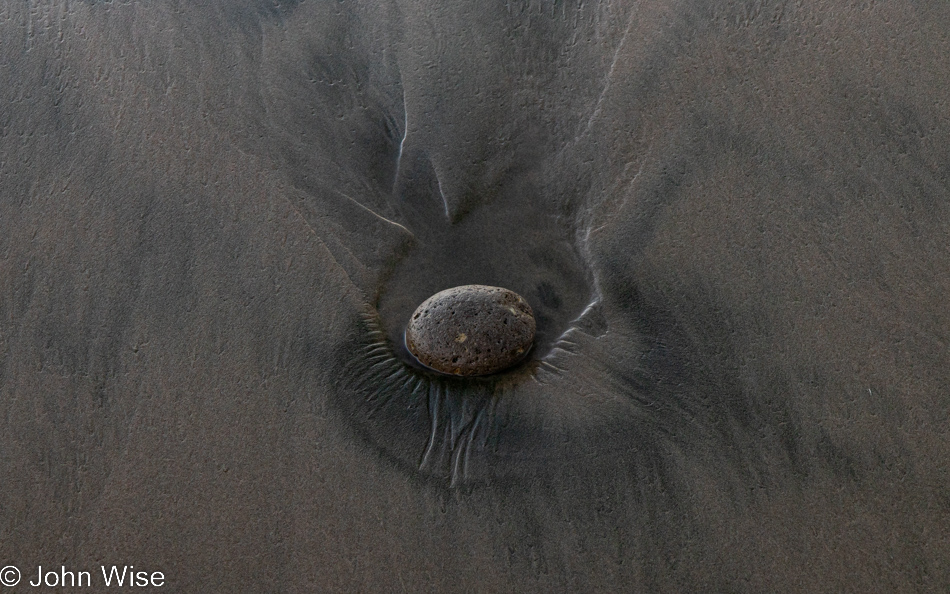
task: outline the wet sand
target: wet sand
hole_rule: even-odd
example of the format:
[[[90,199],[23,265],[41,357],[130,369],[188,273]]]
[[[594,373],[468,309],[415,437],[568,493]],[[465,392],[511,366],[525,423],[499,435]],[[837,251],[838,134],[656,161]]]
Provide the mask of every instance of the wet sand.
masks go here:
[[[0,7],[0,510],[0,562],[35,578],[37,566],[96,572],[102,563],[163,572],[165,591],[393,592],[596,591],[945,591],[950,585],[950,508],[948,504],[950,217],[950,7],[941,2],[522,2],[248,2],[182,6],[168,2],[14,4]],[[412,363],[401,336],[418,303],[442,289],[467,284],[502,286],[526,297],[537,319],[537,341],[528,358],[505,373],[475,378],[445,377]]]

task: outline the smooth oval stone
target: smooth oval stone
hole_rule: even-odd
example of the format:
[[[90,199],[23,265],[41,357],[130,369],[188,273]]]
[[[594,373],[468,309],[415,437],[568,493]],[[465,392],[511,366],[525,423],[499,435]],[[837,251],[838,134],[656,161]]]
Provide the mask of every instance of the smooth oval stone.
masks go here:
[[[535,336],[536,324],[531,307],[520,295],[504,288],[480,285],[467,285],[444,290],[427,299],[414,312],[406,329],[405,335],[407,348],[423,365],[447,374],[469,376],[490,374],[512,366],[524,357],[530,349]]]

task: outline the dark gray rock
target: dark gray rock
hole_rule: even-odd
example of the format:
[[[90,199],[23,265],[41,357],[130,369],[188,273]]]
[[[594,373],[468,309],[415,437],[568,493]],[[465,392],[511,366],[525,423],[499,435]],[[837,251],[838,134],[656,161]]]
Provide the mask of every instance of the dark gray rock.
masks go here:
[[[507,289],[481,285],[465,285],[441,291],[423,302],[413,314],[406,329],[406,343],[409,350],[422,364],[444,373],[463,376],[486,375],[506,369],[522,359],[530,349],[535,335],[536,324],[531,307],[520,295]]]

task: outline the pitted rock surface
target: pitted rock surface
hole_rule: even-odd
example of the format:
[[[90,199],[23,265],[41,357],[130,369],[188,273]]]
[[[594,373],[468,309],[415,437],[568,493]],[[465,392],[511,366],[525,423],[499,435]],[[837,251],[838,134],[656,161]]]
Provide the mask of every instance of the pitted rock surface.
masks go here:
[[[423,364],[442,373],[463,376],[487,375],[508,368],[523,358],[529,351],[535,336],[536,324],[531,307],[519,294],[504,288],[480,285],[467,285],[444,290],[427,299],[413,313],[405,332],[406,344],[410,352]]]

